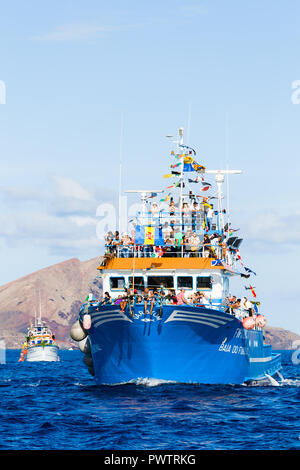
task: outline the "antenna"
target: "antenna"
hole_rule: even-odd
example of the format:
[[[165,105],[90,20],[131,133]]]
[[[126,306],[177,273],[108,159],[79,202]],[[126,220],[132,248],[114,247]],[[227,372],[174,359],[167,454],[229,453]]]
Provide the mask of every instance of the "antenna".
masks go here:
[[[188,110],[188,115],[187,132],[187,145],[190,145],[190,132],[191,118],[191,114],[192,106],[190,102]]]
[[[182,210],[183,198],[183,188],[184,170],[184,158],[181,165],[180,184],[180,206],[179,210],[181,211]],[[181,127],[179,129],[179,135],[180,139],[179,142],[179,146],[182,146],[183,144],[183,135],[184,129],[185,128]]]
[[[122,185],[122,167],[123,147],[123,134],[124,120],[124,116],[122,112],[121,116],[120,135],[120,144],[119,155],[120,159],[119,168],[119,206],[118,225],[118,229],[120,232],[121,228],[121,205]]]
[[[41,298],[40,289],[40,285],[39,288],[39,319],[41,323]]]
[[[227,175],[227,179],[229,174],[241,174],[243,170],[209,170],[205,169],[205,173],[208,174],[213,174],[217,175],[215,177],[218,189],[218,220],[219,230],[222,230],[224,226],[224,219],[222,209],[222,197],[223,199],[222,190],[222,184],[224,181],[224,175]]]

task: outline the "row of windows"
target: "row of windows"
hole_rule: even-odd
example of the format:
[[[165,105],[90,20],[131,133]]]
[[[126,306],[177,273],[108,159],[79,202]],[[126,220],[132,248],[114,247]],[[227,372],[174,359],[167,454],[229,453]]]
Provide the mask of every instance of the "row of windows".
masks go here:
[[[162,287],[165,289],[170,289],[174,288],[174,276],[147,276],[147,288],[158,288]],[[185,288],[186,289],[193,289],[194,285],[193,276],[177,276],[177,289]],[[212,288],[212,281],[210,276],[196,276],[196,289],[200,290]],[[125,277],[110,277],[110,286],[111,290],[123,290],[125,287]],[[138,290],[143,290],[145,287],[145,282],[143,276],[134,276],[134,288]],[[133,286],[133,278],[131,275],[128,280],[129,284],[129,288]]]

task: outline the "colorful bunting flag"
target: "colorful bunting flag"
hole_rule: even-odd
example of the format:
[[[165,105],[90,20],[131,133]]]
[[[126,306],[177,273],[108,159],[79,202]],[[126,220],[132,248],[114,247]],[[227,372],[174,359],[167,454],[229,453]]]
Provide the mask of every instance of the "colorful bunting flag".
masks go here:
[[[251,285],[249,286],[254,297],[256,298],[256,294],[252,286]]]
[[[180,162],[176,164],[171,165],[173,164],[170,165],[170,168],[175,168],[179,167],[182,163],[183,162]]]
[[[249,268],[248,268],[244,266],[245,271],[249,273],[253,273],[255,275],[257,274]]]

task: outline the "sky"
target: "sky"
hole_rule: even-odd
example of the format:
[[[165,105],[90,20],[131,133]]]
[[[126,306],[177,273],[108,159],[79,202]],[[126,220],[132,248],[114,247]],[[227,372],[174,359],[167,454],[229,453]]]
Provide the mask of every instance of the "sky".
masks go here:
[[[258,273],[251,281],[270,325],[289,329],[300,334],[300,319],[298,270],[300,237],[299,178],[300,168],[300,81],[300,34],[299,23],[300,5],[297,0],[253,0],[249,1],[225,0],[103,1],[12,1],[1,4],[0,29],[0,154],[1,159],[0,196],[0,215],[1,285],[39,269],[75,257],[84,260],[101,255],[103,242],[97,236],[98,206],[105,203],[116,204],[119,188],[119,161],[122,154],[122,189],[160,189],[166,184],[161,175],[167,172],[170,162],[170,144],[165,135],[176,134],[179,127],[184,126],[186,142],[196,149],[198,161],[208,168],[226,167],[243,170],[243,174],[230,177],[230,215],[233,226],[239,229],[244,241],[240,248],[243,263]],[[244,284],[235,280],[232,286],[237,294],[245,295]]]

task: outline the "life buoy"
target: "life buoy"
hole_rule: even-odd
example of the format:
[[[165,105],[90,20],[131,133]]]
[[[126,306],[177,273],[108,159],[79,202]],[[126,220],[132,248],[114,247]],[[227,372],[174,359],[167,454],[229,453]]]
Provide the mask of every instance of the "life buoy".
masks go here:
[[[85,330],[89,330],[91,327],[91,316],[89,314],[85,314],[83,317],[83,327]]]
[[[253,317],[247,317],[243,319],[242,324],[243,322],[243,327],[248,330],[253,329],[255,326],[255,319],[254,321]]]
[[[255,323],[257,327],[263,328],[266,324],[266,318],[262,315],[258,315],[255,320]]]

